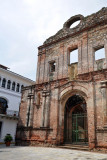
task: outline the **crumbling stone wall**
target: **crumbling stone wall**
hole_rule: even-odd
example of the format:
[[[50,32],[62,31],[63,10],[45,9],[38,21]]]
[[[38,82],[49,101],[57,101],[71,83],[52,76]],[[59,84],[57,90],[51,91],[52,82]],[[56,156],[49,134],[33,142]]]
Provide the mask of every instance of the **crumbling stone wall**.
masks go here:
[[[81,15],[77,15],[71,18],[64,23],[63,28],[59,31],[53,36],[46,40],[43,45],[38,48],[38,61],[37,68],[36,85],[34,86],[25,87],[22,92],[22,99],[20,109],[20,118],[17,130],[16,142],[28,145],[44,144],[47,145],[59,145],[64,143],[64,118],[65,106],[66,102],[70,96],[77,94],[83,96],[86,102],[87,106],[88,132],[88,140],[90,148],[99,147],[107,147],[107,89],[106,91],[107,85],[107,8],[103,8],[99,11],[89,16],[85,17]],[[74,64],[70,64],[70,52],[78,47],[78,63]],[[105,58],[101,60],[95,60],[95,51],[101,48],[104,47],[105,51]],[[74,28],[69,28],[76,20],[80,20],[80,23]],[[55,71],[51,73],[50,69],[52,62],[55,66]]]

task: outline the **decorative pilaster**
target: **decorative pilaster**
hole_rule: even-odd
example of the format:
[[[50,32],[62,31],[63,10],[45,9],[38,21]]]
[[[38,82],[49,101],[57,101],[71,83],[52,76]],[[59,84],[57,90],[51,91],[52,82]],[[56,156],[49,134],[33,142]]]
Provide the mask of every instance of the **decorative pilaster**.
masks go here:
[[[34,110],[33,105],[33,98],[34,98],[33,94],[29,95],[31,96],[31,100],[30,103],[31,101],[30,106],[30,113],[29,126],[32,127],[33,125],[33,108]]]
[[[84,34],[83,32],[82,46],[82,62],[81,60],[82,64],[82,73],[84,73],[88,72],[88,35],[86,31]]]
[[[31,93],[29,93],[28,96],[28,102],[27,111],[27,115],[26,119],[27,119],[26,125],[30,127],[33,125],[33,101],[34,95]]]
[[[95,82],[91,82],[89,87],[90,87],[90,97],[88,97],[87,104],[87,109],[88,123],[88,134],[89,144],[89,148],[91,149],[95,148],[96,144],[96,132],[95,134],[96,130],[96,118],[95,120],[96,116],[96,91],[95,84],[96,86]],[[93,87],[90,86],[92,86],[93,84]]]
[[[26,121],[26,125],[28,128],[29,124],[29,120],[30,108],[30,97],[28,95],[27,102],[27,108]]]
[[[49,112],[50,104],[49,106],[50,98],[50,92],[48,90],[44,90],[42,94],[43,98],[42,111],[42,127],[49,127]]]
[[[104,123],[104,128],[107,128],[107,81],[103,81],[101,82],[101,86],[102,100],[103,112],[104,114],[103,113],[104,117],[103,121]]]

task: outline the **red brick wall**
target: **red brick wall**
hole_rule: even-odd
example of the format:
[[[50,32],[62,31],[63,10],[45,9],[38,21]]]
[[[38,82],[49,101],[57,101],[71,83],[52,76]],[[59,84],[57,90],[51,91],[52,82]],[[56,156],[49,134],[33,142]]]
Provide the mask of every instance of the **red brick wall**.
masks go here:
[[[64,112],[65,104],[69,97],[75,94],[79,94],[84,97],[87,105],[88,134],[89,143],[89,147],[92,148],[100,146],[101,147],[107,147],[107,119],[106,106],[107,96],[104,89],[101,89],[102,85],[106,85],[106,82],[102,84],[101,81],[107,81],[107,22],[107,8],[104,8],[99,12],[95,14],[88,17],[82,17],[81,22],[75,29],[66,28],[66,22],[64,28],[60,30],[57,34],[47,40],[44,45],[39,47],[38,58],[37,75],[36,84],[32,92],[29,87],[24,90],[22,96],[22,100],[20,108],[20,118],[17,133],[25,132],[29,134],[25,138],[24,142],[29,141],[29,144],[33,145],[38,144],[60,144],[64,142]],[[70,51],[76,47],[78,47],[78,74],[77,78],[72,81],[69,80],[69,76],[68,68],[70,60],[69,57]],[[103,62],[102,69],[98,70],[97,64],[95,60],[95,49],[101,47],[104,46],[105,50],[105,58]],[[31,111],[30,120],[32,125],[26,127],[27,116],[28,106],[28,98],[30,91],[33,95],[33,101],[31,105]],[[55,71],[51,80],[50,81],[49,64],[51,61],[55,61],[56,63]],[[40,103],[39,106],[36,102],[38,91],[40,94]],[[20,128],[21,124],[23,127],[20,132]],[[103,21],[102,19],[95,17],[102,17]],[[20,133],[20,139],[22,138]]]

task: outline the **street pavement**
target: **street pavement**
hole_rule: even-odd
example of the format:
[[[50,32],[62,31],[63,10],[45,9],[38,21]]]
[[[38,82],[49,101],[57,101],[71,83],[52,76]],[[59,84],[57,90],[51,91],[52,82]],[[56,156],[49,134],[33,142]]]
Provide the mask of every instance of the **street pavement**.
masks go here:
[[[41,147],[29,147],[15,146],[5,147],[4,145],[0,145],[0,160],[107,160],[107,154],[96,153],[83,151],[80,151],[68,149],[55,148]]]

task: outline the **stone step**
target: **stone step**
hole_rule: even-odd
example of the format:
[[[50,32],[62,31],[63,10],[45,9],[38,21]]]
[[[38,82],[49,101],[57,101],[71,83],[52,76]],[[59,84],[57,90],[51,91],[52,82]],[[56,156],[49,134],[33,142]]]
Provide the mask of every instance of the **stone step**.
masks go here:
[[[89,149],[88,145],[75,145],[69,144],[65,145],[65,144],[58,147],[60,148],[69,149],[80,150],[85,151],[89,151]]]

